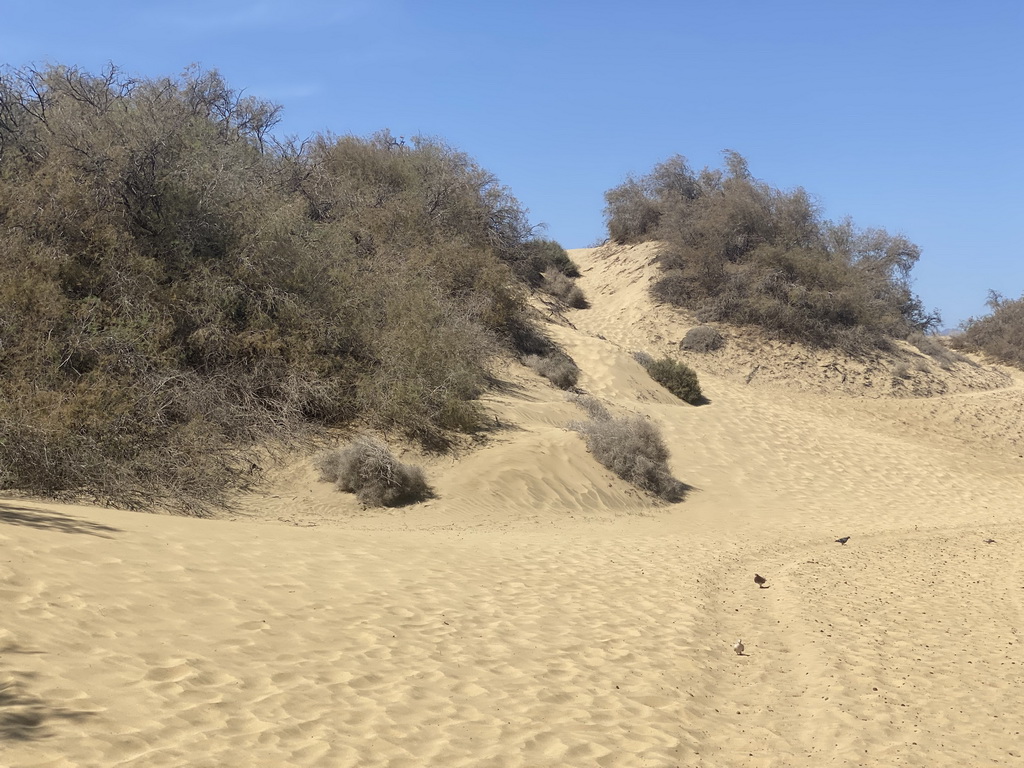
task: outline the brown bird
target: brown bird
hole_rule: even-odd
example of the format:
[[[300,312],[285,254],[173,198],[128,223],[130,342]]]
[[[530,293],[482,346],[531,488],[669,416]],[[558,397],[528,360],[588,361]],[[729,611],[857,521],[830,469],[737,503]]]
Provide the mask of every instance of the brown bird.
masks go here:
[[[765,588],[766,581],[767,581],[765,577],[760,576],[759,574],[755,574],[754,578],[754,582],[761,588]]]

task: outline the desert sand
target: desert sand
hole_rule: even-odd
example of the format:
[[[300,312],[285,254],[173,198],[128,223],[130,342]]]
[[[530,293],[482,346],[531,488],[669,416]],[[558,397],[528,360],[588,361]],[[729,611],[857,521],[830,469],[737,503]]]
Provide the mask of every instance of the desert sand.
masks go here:
[[[639,413],[657,422],[670,449],[673,474],[693,488],[681,504],[656,503],[596,465],[569,424],[584,415],[563,393],[518,364],[497,371],[504,384],[483,399],[499,428],[451,457],[404,456],[424,467],[437,498],[397,510],[367,510],[317,477],[309,457],[297,457],[219,519],[205,520],[9,498],[0,502],[0,762],[4,766],[360,766],[603,766],[979,766],[1024,764],[1024,507],[1024,374],[977,360],[943,369],[926,361],[906,379],[892,377],[888,361],[850,361],[733,332],[721,353],[680,353],[677,342],[695,319],[649,301],[653,247],[573,250],[591,309],[563,311],[548,306],[549,331],[583,369],[579,387],[618,413]],[[698,371],[708,405],[684,405],[648,378],[631,353],[676,354]]]

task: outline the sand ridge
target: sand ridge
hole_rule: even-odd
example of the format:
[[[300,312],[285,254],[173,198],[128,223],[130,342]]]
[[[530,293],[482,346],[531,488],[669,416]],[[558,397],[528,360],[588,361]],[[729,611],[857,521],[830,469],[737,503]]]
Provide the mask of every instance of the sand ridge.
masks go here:
[[[221,520],[202,520],[10,499],[0,503],[0,764],[15,766],[918,766],[1019,764],[1024,696],[1024,566],[1020,500],[1024,495],[1019,374],[991,365],[950,372],[942,395],[914,398],[876,395],[891,381],[886,363],[836,386],[792,363],[806,352],[765,348],[751,380],[746,348],[737,341],[717,359],[688,355],[711,403],[697,408],[679,403],[648,379],[631,353],[678,354],[678,341],[694,319],[646,299],[654,252],[644,246],[575,251],[592,309],[565,312],[548,330],[583,369],[579,387],[614,410],[648,416],[663,429],[675,475],[694,488],[680,505],[655,504],[594,463],[568,424],[583,414],[560,392],[520,365],[496,372],[505,383],[483,399],[499,426],[484,442],[447,457],[420,456],[437,498],[399,510],[368,511],[318,479],[307,456],[279,469]],[[869,396],[850,389],[853,381],[873,381]],[[752,583],[755,571],[769,578],[765,590]],[[742,637],[746,655],[731,648]]]

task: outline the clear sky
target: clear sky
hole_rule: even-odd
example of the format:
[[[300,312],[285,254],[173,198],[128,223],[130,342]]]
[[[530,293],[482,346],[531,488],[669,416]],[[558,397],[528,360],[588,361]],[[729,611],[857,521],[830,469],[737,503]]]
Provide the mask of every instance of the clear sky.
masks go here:
[[[193,62],[221,72],[231,86],[285,107],[277,134],[303,138],[320,131],[364,135],[386,128],[396,135],[439,136],[492,172],[530,209],[531,219],[567,248],[589,246],[603,239],[603,192],[678,152],[695,167],[717,166],[726,147],[745,155],[753,175],[781,189],[801,186],[818,199],[827,218],[851,216],[858,225],[903,233],[923,249],[913,286],[928,307],[941,309],[946,327],[987,311],[984,303],[989,287],[1015,299],[1024,293],[1024,0],[632,0],[626,1],[490,0],[195,0],[6,3],[0,28],[0,62],[15,67],[56,63],[98,71],[111,62],[129,74],[147,77],[177,75]]]

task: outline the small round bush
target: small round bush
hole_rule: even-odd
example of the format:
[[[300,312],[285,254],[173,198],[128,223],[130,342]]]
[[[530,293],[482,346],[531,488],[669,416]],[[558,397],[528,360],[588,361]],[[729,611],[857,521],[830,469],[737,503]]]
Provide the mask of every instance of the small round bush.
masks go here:
[[[590,304],[581,288],[574,284],[563,300],[572,308],[577,309],[586,309],[590,307]]]
[[[344,448],[326,452],[317,458],[317,467],[323,480],[335,483],[341,491],[355,493],[360,502],[368,506],[398,506],[422,500],[431,494],[421,468],[399,462],[384,444],[370,437],[362,436]]]
[[[547,379],[555,386],[563,390],[568,390],[575,386],[578,381],[580,370],[573,360],[563,353],[556,351],[544,356],[530,355],[523,360],[525,364]]]
[[[681,362],[666,357],[654,361],[645,367],[652,378],[682,400],[692,405],[698,405],[704,401],[696,372]]]
[[[550,270],[545,277],[542,286],[542,290],[559,299],[570,307],[578,309],[584,309],[589,307],[589,303],[586,299],[585,295],[576,283],[574,279],[557,270]]]
[[[687,351],[702,352],[707,352],[719,349],[724,345],[724,337],[717,329],[706,325],[700,325],[689,330],[679,344],[680,348]]]

